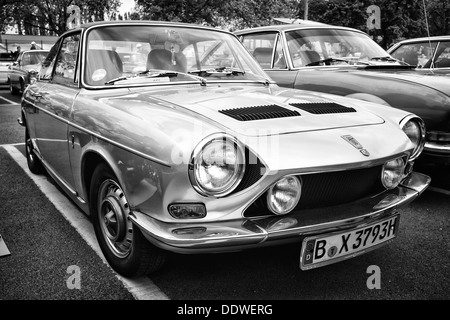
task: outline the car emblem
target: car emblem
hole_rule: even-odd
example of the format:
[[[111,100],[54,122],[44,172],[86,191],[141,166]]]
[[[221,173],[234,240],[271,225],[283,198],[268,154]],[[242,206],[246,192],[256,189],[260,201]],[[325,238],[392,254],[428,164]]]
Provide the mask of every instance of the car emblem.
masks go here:
[[[365,149],[363,147],[355,138],[350,135],[343,135],[345,136],[341,136],[344,140],[348,142],[357,149],[365,156],[370,156],[370,153]]]

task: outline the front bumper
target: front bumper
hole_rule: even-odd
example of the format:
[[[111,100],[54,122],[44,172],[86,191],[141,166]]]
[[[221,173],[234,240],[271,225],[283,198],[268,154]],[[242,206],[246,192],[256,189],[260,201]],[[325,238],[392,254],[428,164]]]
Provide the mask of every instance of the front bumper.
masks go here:
[[[420,158],[426,162],[432,162],[442,164],[450,164],[450,143],[444,143],[426,142],[424,148],[423,152],[420,157]]]
[[[431,181],[430,177],[414,172],[398,187],[384,192],[378,195],[347,204],[331,207],[307,210],[283,216],[272,216],[268,217],[215,222],[180,224],[162,222],[152,218],[140,212],[133,212],[131,219],[141,230],[146,238],[154,245],[173,252],[184,253],[207,253],[233,251],[283,243],[301,241],[303,237],[337,231],[346,230],[367,225],[397,213],[397,209],[411,202],[427,188]]]

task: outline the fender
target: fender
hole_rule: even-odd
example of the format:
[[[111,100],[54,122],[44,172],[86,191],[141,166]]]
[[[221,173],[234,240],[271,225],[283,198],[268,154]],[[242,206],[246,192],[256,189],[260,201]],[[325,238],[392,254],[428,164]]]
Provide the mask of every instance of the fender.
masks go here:
[[[371,94],[363,93],[355,93],[345,96],[347,97],[361,100],[371,102],[380,104],[385,105],[391,107],[391,105],[384,100],[377,96]]]

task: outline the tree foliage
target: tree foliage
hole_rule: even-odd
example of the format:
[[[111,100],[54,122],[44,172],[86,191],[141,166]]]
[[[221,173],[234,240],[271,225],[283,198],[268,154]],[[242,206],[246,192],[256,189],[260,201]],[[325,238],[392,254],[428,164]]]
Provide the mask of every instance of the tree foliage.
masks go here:
[[[185,22],[190,23],[204,24],[216,27],[220,27],[232,31],[236,29],[270,24],[275,17],[292,17],[296,10],[297,2],[292,0],[226,0],[137,0],[141,19]]]
[[[376,39],[380,38],[379,42],[384,47],[388,47],[393,43],[401,39],[427,36],[428,34],[426,21],[430,21],[429,26],[430,35],[441,35],[448,34],[449,29],[450,9],[450,5],[448,0],[368,0],[361,1],[345,0],[309,0],[309,7],[308,16],[310,20],[355,28],[370,33],[375,33],[367,28],[367,24],[368,14],[365,10],[371,5],[376,5],[380,7],[381,11],[381,29],[377,31],[374,35]],[[299,15],[303,14],[302,6],[299,6]]]
[[[81,13],[81,23],[100,20],[104,20],[105,16],[110,19],[116,12],[120,4],[120,0],[24,0],[20,1],[6,0],[0,0],[0,31],[4,32],[8,26],[16,26],[19,34],[36,35],[59,35],[66,31],[66,22],[70,14],[66,9],[72,5],[79,6]]]
[[[68,17],[67,8],[71,5],[76,5],[81,8],[82,22],[87,22],[106,19],[137,19],[174,21],[209,25],[232,31],[239,29],[273,24],[275,18],[304,18],[305,1],[308,1],[308,19],[320,22],[351,27],[370,33],[385,47],[400,39],[427,36],[429,31],[430,35],[442,35],[450,33],[450,1],[444,0],[278,0],[136,0],[136,11],[127,14],[123,17],[117,14],[117,9],[121,0],[0,0],[0,31],[4,31],[8,25],[15,25],[20,34],[60,34],[66,30],[66,22]],[[367,29],[368,14],[366,10],[369,5],[378,5],[381,9],[381,29],[375,31]]]

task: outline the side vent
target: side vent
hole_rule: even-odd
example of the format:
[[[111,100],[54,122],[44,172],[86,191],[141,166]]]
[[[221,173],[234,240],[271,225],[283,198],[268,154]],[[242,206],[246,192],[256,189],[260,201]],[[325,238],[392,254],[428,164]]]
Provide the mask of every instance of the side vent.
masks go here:
[[[219,112],[240,121],[246,121],[261,120],[278,118],[287,117],[291,117],[300,116],[299,112],[286,109],[277,105],[263,105],[261,106],[257,106],[237,108],[221,110]]]
[[[353,108],[346,107],[335,103],[324,103],[318,102],[320,103],[290,103],[291,106],[295,107],[313,114],[329,114],[344,113],[355,112],[357,111]]]

